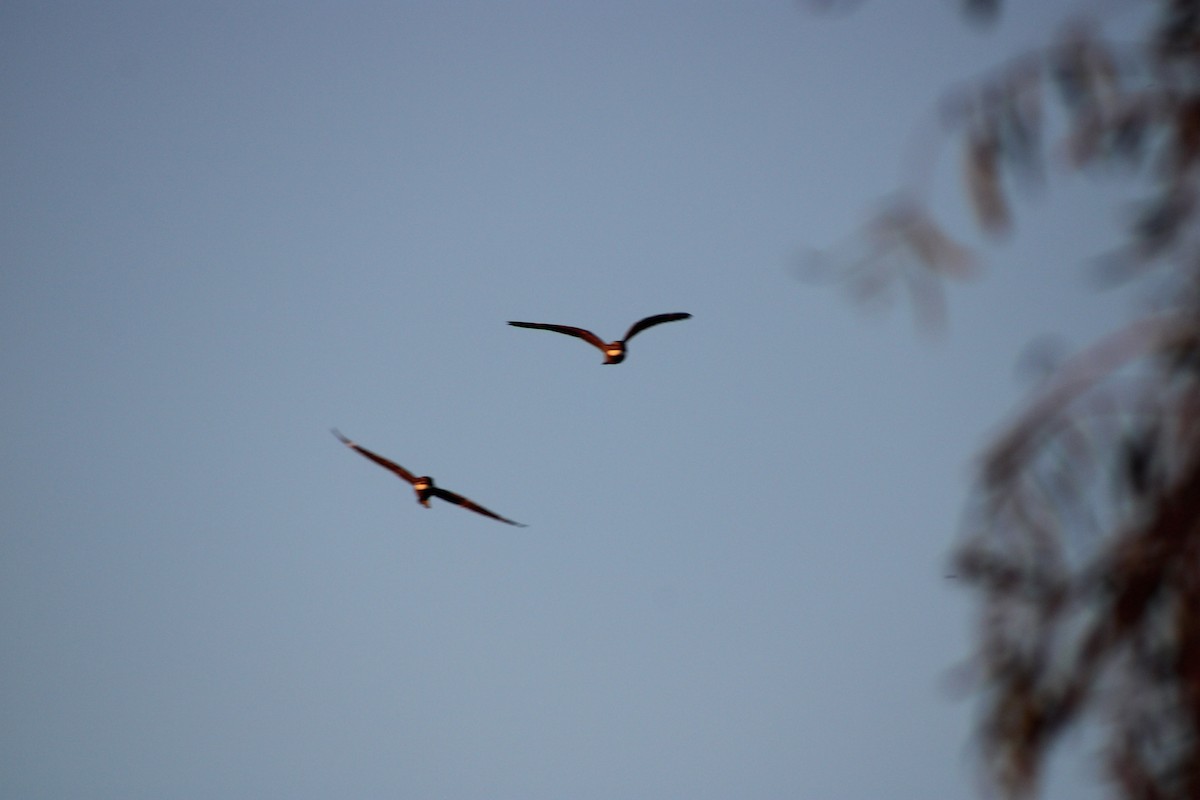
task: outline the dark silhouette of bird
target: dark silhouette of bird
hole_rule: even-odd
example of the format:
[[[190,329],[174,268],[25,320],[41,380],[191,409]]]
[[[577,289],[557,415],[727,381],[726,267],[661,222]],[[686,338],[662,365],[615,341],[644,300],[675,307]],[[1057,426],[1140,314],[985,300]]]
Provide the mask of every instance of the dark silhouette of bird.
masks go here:
[[[606,343],[590,331],[581,328],[555,324],[511,321],[507,324],[518,327],[548,330],[580,338],[601,350],[605,356],[604,365],[619,364],[626,358],[627,342],[638,333],[650,327],[663,323],[691,318],[691,313],[678,312],[659,314],[645,318],[633,324],[622,339]]]
[[[332,433],[344,444],[370,460],[391,471],[412,485],[417,497],[418,502],[426,508],[430,507],[429,501],[430,497],[436,497],[483,515],[514,526],[527,527],[523,524],[503,517],[458,494],[436,486],[430,476],[415,476],[403,467],[358,445],[346,437],[336,429],[332,429]]]

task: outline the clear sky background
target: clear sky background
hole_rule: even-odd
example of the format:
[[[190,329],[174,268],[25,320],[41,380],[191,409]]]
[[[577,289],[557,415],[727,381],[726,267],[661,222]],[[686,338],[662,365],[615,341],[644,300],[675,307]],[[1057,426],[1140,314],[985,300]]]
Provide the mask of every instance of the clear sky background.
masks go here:
[[[970,654],[971,599],[944,576],[975,454],[1026,391],[1012,370],[1026,341],[1052,331],[1077,347],[1121,318],[1125,303],[1087,288],[1085,261],[1118,239],[1115,195],[1104,181],[1057,175],[1045,196],[1019,205],[1017,237],[998,248],[975,235],[956,174],[958,151],[946,151],[934,208],[987,262],[978,282],[952,291],[947,336],[921,337],[904,307],[874,318],[791,273],[798,253],[842,240],[901,176],[904,156],[943,89],[1053,35],[1071,3],[1014,0],[1000,27],[982,32],[940,0],[868,3],[848,17],[817,17],[791,2],[285,3],[6,3],[0,10],[0,418],[6,475],[0,493],[0,796],[16,798],[928,798],[971,793],[971,704],[949,690],[951,671]],[[530,527],[516,529],[442,503],[422,510],[407,485],[337,443],[329,427]],[[639,335],[624,365],[603,368],[601,353],[569,337],[507,327],[509,319],[578,324],[615,339],[637,318],[671,310],[695,316]],[[1058,771],[1059,797],[1085,797],[1072,770]]]

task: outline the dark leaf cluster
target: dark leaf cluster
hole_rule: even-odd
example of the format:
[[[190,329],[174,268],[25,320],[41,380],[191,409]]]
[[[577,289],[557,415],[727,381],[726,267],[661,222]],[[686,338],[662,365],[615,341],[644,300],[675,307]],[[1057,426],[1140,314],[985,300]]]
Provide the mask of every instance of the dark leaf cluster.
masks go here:
[[[1123,797],[1194,798],[1200,794],[1200,375],[1192,363],[1200,353],[1200,307],[1192,306],[1141,319],[1068,360],[983,456],[966,536],[955,557],[956,574],[980,593],[979,648],[972,666],[984,699],[981,731],[987,774],[1010,798],[1032,795],[1048,752],[1065,731],[1090,716],[1108,732],[1104,765]]]
[[[1100,736],[1104,774],[1119,797],[1152,800],[1200,799],[1200,235],[1200,0],[1155,0],[1152,26],[1138,39],[1106,37],[1101,21],[1074,20],[1042,51],[1026,54],[947,94],[937,109],[940,129],[960,146],[963,191],[982,233],[999,238],[1013,230],[1016,191],[1047,182],[1048,164],[1131,178],[1145,195],[1130,218],[1124,246],[1099,260],[1109,282],[1139,274],[1152,289],[1144,315],[1057,365],[1032,398],[982,456],[953,572],[979,597],[978,648],[969,664],[981,702],[980,740],[987,781],[1009,798],[1036,795],[1048,756],[1067,732],[1085,726]],[[871,299],[896,285],[908,285],[919,319],[941,318],[943,282],[969,274],[973,255],[941,228],[921,202],[938,154],[912,171],[918,178],[869,220],[862,232],[815,261],[822,275],[845,283],[856,297]],[[994,20],[1002,4],[966,0],[962,9],[978,20]]]

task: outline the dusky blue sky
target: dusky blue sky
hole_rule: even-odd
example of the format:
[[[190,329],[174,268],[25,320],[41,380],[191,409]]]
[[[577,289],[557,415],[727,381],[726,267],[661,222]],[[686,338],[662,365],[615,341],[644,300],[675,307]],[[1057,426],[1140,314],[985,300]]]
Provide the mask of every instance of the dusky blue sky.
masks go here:
[[[0,418],[6,450],[0,546],[0,796],[28,798],[733,798],[961,797],[972,792],[971,705],[947,691],[948,673],[970,653],[971,600],[944,575],[975,453],[1026,391],[1012,372],[1025,341],[1051,331],[1078,346],[1122,317],[1124,302],[1087,289],[1082,265],[1120,235],[1108,183],[1057,174],[1047,194],[1019,205],[1017,236],[1000,248],[974,234],[949,147],[942,159],[934,209],[965,242],[984,245],[981,278],[951,292],[949,335],[937,341],[918,335],[905,308],[872,318],[789,272],[798,252],[842,240],[901,176],[904,156],[943,89],[1050,38],[1074,3],[1015,1],[999,27],[981,32],[940,0],[868,3],[848,17],[817,17],[791,2],[387,3],[7,3],[0,11],[0,249]],[[329,427],[530,527],[514,529],[441,503],[422,510],[404,483],[340,446]],[[505,326],[512,319],[578,324],[615,339],[638,317],[669,310],[695,317],[641,334],[618,368],[576,339]],[[1054,778],[1061,797],[1085,797],[1069,769]]]

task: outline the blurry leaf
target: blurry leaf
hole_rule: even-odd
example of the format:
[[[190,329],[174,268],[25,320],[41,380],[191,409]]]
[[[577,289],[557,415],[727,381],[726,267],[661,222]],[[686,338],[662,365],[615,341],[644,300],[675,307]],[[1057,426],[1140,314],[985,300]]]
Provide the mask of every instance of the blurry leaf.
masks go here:
[[[1066,144],[1069,163],[1074,167],[1084,167],[1101,158],[1135,164],[1143,157],[1150,126],[1154,119],[1153,103],[1149,98],[1139,95],[1127,95],[1104,110],[1096,108],[1078,112],[1073,118],[1071,131]]]
[[[889,305],[895,293],[896,276],[889,263],[889,251],[894,249],[894,243],[867,236],[857,236],[838,245],[831,251],[810,250],[802,255],[795,268],[795,273],[801,280],[834,283],[842,287],[856,306],[877,308]]]
[[[1192,336],[1182,336],[1164,343],[1157,355],[1164,363],[1165,367],[1169,374],[1179,373],[1200,375],[1200,332]],[[1196,422],[1200,423],[1200,415],[1198,415]]]
[[[1176,175],[1190,168],[1195,162],[1200,151],[1200,97],[1189,97],[1186,101],[1179,104],[1176,110],[1174,122],[1175,138],[1171,168]]]
[[[819,13],[847,13],[853,10],[865,0],[800,0],[801,5],[805,5],[812,10]]]
[[[992,235],[1002,235],[1009,232],[1011,225],[1010,213],[1001,185],[999,167],[999,144],[993,130],[976,130],[968,133],[964,147],[964,171],[968,194],[978,222],[983,229]]]
[[[1188,321],[1180,316],[1167,314],[1151,317],[1138,321],[1106,337],[1085,351],[1066,361],[1050,383],[984,455],[983,474],[988,483],[1007,479],[1016,470],[1020,469],[1032,447],[1050,429],[1057,425],[1071,403],[1133,359],[1159,353],[1161,349],[1186,338],[1189,331]]]
[[[986,25],[994,24],[998,18],[1002,5],[1001,0],[963,0],[963,11],[969,19],[979,24]]]
[[[1138,256],[1143,259],[1151,259],[1158,256],[1176,243],[1184,226],[1190,218],[1195,205],[1193,192],[1190,188],[1181,185],[1145,206],[1141,212],[1136,215],[1133,226],[1133,242],[1137,249]]]
[[[1110,123],[1110,142],[1109,151],[1113,157],[1132,163],[1140,161],[1144,153],[1149,127],[1152,121],[1151,110],[1148,104],[1140,103],[1128,103],[1114,118]]]
[[[898,203],[882,214],[876,221],[877,231],[891,235],[908,247],[921,263],[931,271],[961,278],[970,276],[974,271],[974,259],[969,249],[949,237],[925,211],[914,203]]]
[[[1172,0],[1164,5],[1163,18],[1155,36],[1155,50],[1160,58],[1167,60],[1182,58],[1193,57],[1200,53],[1200,6],[1193,0]]]
[[[948,236],[928,218],[916,219],[906,230],[907,241],[924,265],[932,271],[959,278],[969,277],[974,271],[974,260],[969,250]]]
[[[992,112],[997,118],[996,128],[1002,154],[1018,175],[1035,185],[1042,184],[1044,170],[1042,162],[1042,105],[1040,72],[1036,70],[1025,69],[1014,73],[1005,83],[994,100]]]
[[[828,252],[809,252],[795,270],[804,279],[831,280],[842,285],[856,305],[877,310],[891,306],[900,291],[907,292],[918,325],[926,332],[938,332],[944,328],[946,313],[943,281],[949,278],[963,279],[974,274],[974,259],[970,250],[945,234],[926,211],[910,198],[892,199],[865,223],[860,233]]]
[[[889,305],[893,297],[894,277],[883,270],[858,270],[849,275],[846,284],[852,300],[857,304],[864,307],[879,307]]]
[[[910,271],[906,276],[905,284],[912,306],[915,320],[925,334],[932,335],[940,334],[945,330],[947,314],[944,288],[940,280],[923,271]]]
[[[1193,189],[1185,186],[1169,187],[1165,195],[1142,204],[1133,214],[1130,237],[1127,243],[1096,258],[1091,272],[1093,278],[1102,287],[1117,285],[1142,276],[1160,258],[1178,246],[1187,227],[1191,223],[1196,207]]]
[[[1085,168],[1099,157],[1102,151],[1102,143],[1107,132],[1106,123],[1099,113],[1080,113],[1075,116],[1073,128],[1066,141],[1066,151],[1069,164],[1074,168]]]
[[[1089,30],[1081,26],[1076,26],[1067,32],[1051,57],[1051,71],[1063,102],[1069,112],[1109,107],[1118,93],[1118,73],[1115,60],[1106,46],[1094,38]]]
[[[1148,494],[1157,487],[1158,479],[1159,433],[1156,425],[1150,424],[1141,427],[1126,436],[1121,447],[1121,456],[1122,476],[1133,497],[1140,498]]]
[[[1112,286],[1134,279],[1145,273],[1156,260],[1173,251],[1179,244],[1195,212],[1195,195],[1188,186],[1170,187],[1165,195],[1144,203],[1133,215],[1130,240],[1126,244],[1095,259],[1091,276],[1102,286]]]
[[[1086,72],[1084,66],[1079,59],[1077,49],[1066,50],[1055,59],[1052,74],[1061,99],[1068,109],[1074,109],[1086,105],[1090,94]]]

